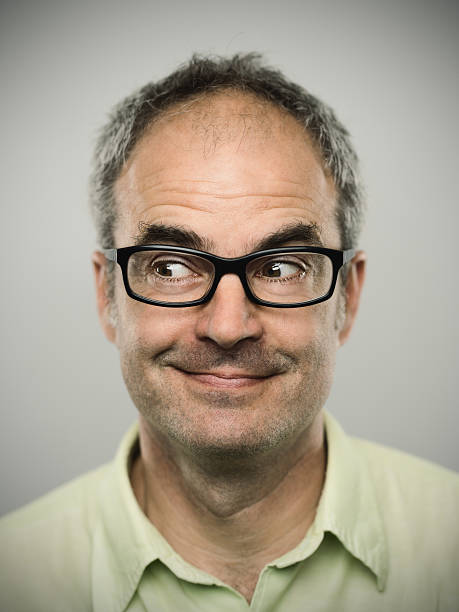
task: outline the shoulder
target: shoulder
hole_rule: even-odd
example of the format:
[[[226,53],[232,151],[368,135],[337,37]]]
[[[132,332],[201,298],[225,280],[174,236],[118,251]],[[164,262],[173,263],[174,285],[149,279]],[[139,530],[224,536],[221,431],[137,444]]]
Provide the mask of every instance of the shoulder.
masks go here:
[[[54,489],[28,504],[3,516],[0,520],[0,534],[4,534],[10,530],[27,529],[43,521],[48,522],[53,521],[56,514],[63,515],[74,514],[77,509],[80,513],[84,509],[90,512],[92,495],[106,476],[111,464],[107,464],[78,477]]]
[[[457,578],[459,574],[459,475],[441,466],[397,450],[359,439],[351,438],[354,447],[359,456],[374,493],[377,511],[383,524],[388,555],[388,583],[390,592],[408,595],[417,594],[419,601],[431,602],[434,610],[455,610],[459,594]]]
[[[95,526],[98,519],[98,492],[106,480],[112,466],[107,465],[80,477],[60,487],[22,508],[7,515],[0,520],[0,603],[15,606],[1,609],[26,610],[31,603],[30,598],[42,602],[52,611],[52,600],[75,601],[75,606],[69,605],[69,610],[88,609],[91,560],[92,540]],[[62,581],[62,575],[72,576],[72,580]],[[65,588],[67,593],[58,593]]]
[[[458,552],[459,532],[459,474],[426,460],[375,443],[353,438],[353,443],[367,469],[375,494],[390,546],[400,556],[402,551],[412,550],[413,557],[428,559],[433,568],[437,562],[444,570],[445,576],[452,571],[459,571],[459,556]]]
[[[77,533],[80,540],[90,533],[92,523],[96,520],[98,503],[97,498],[97,492],[111,470],[110,463],[81,476],[55,489],[23,507],[8,514],[0,519],[0,542],[5,543],[17,544],[20,540],[25,539],[31,544],[37,542],[42,547],[48,548],[57,545],[59,540],[58,535],[65,528],[67,540]]]
[[[386,495],[393,495],[402,496],[407,502],[411,501],[415,502],[421,495],[424,500],[440,496],[454,504],[459,504],[459,474],[439,465],[426,460],[386,446],[357,438],[351,438],[354,446],[358,452],[364,459],[371,473],[376,489],[380,489]]]

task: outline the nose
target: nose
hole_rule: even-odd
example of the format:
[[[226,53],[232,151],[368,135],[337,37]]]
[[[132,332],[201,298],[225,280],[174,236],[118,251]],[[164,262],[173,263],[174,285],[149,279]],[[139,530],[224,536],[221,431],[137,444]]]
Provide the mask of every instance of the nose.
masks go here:
[[[241,341],[247,339],[258,340],[262,335],[263,331],[258,312],[259,308],[248,299],[238,276],[231,274],[226,274],[221,278],[216,291],[211,300],[203,306],[197,322],[196,333],[199,339],[210,339],[221,347],[227,349],[231,348]]]

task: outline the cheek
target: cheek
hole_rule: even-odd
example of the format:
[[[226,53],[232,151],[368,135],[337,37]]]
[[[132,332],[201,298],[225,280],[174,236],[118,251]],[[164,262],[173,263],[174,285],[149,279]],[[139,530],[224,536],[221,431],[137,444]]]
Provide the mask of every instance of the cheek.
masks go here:
[[[296,347],[301,353],[302,347],[306,347],[312,344],[324,345],[329,344],[333,345],[336,339],[336,306],[335,299],[333,298],[325,302],[304,308],[279,310],[277,315],[270,326],[273,336],[280,345],[294,349]]]
[[[126,296],[117,301],[118,318],[117,329],[117,345],[120,351],[133,349],[135,347],[145,347],[151,357],[165,350],[188,335],[192,326],[190,322],[190,313],[185,309],[173,309],[145,304],[134,300]]]
[[[277,333],[274,342],[279,348],[283,348],[297,358],[296,367],[289,381],[289,390],[292,394],[292,402],[300,405],[306,401],[309,408],[315,407],[318,409],[323,406],[329,394],[333,380],[337,348],[335,325],[335,318],[336,308],[331,300],[314,306],[292,310],[283,314],[279,321]],[[286,395],[288,390],[283,391]]]

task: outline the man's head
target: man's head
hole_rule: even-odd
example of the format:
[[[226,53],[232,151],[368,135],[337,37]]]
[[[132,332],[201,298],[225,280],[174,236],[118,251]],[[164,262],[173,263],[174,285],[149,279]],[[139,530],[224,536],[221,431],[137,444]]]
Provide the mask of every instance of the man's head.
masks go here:
[[[354,247],[361,221],[362,202],[356,176],[356,160],[346,133],[328,108],[277,73],[260,67],[253,57],[219,61],[196,60],[158,85],[149,85],[119,107],[101,138],[97,153],[92,195],[100,241],[105,248],[155,243],[199,248],[221,257],[237,257],[263,248],[314,245],[337,249]],[[193,452],[250,454],[287,446],[312,424],[329,394],[337,347],[347,338],[356,312],[364,268],[364,255],[356,255],[344,287],[324,303],[285,310],[258,305],[249,300],[237,275],[223,276],[210,303],[180,309],[155,306],[132,300],[124,290],[119,272],[110,281],[106,259],[98,252],[94,257],[100,316],[107,337],[119,347],[124,378],[146,428],[172,443]]]

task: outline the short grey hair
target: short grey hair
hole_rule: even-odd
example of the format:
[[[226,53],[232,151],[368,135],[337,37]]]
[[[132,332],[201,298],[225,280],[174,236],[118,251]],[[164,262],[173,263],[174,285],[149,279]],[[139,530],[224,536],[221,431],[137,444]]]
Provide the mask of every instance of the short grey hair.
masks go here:
[[[288,112],[303,126],[320,152],[325,170],[332,176],[338,196],[336,213],[342,249],[356,248],[364,217],[365,205],[358,167],[358,159],[351,142],[349,133],[336,117],[332,109],[300,86],[286,79],[280,71],[264,65],[259,53],[237,54],[230,58],[193,55],[190,61],[162,80],[149,83],[122,101],[113,110],[106,125],[100,130],[95,149],[90,186],[90,203],[100,246],[104,248],[114,248],[114,233],[117,217],[117,206],[114,194],[114,185],[131,153],[150,125],[174,105],[226,90],[238,91],[253,95]]]

